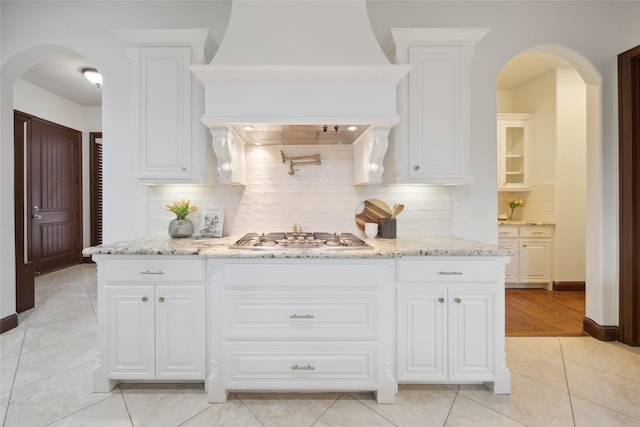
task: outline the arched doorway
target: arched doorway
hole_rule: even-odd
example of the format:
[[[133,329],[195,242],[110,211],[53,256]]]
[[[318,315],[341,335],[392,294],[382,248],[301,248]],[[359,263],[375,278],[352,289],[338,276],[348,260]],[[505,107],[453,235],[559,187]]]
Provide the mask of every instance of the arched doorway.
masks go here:
[[[77,209],[80,213],[80,234],[88,234],[89,223],[91,216],[89,210],[89,132],[94,131],[101,131],[101,93],[98,97],[98,104],[84,104],[76,98],[64,94],[82,92],[81,88],[73,86],[75,81],[90,85],[83,77],[81,71],[85,67],[94,67],[92,63],[77,52],[62,46],[37,46],[22,51],[9,59],[2,67],[2,88],[3,92],[2,121],[8,124],[14,113],[14,109],[22,110],[32,116],[65,128],[76,129],[80,135],[82,157],[78,162],[83,171],[80,194],[77,200],[80,204]],[[22,226],[29,221],[31,211],[14,204],[14,198],[18,204],[26,200],[17,186],[13,192],[4,192],[13,178],[4,167],[2,171],[3,193],[3,204],[7,209],[2,209],[3,223],[11,227],[11,233],[3,233],[1,245],[3,254],[2,291],[5,300],[11,299],[11,293],[16,292],[14,301],[20,297],[21,286],[32,287],[32,283],[25,283],[24,271],[29,251],[11,247],[15,243],[23,242],[25,247],[30,241],[27,237],[26,228]],[[13,144],[2,144],[2,154],[5,159],[14,162],[24,160],[20,152],[15,152]],[[3,126],[2,139],[8,142],[14,132],[14,126]],[[18,312],[28,307],[24,303],[15,305]],[[47,83],[46,78],[56,77],[56,72],[62,73],[58,78]],[[64,73],[74,73],[67,81],[63,81]],[[47,71],[44,73],[33,72],[39,68]],[[78,245],[79,249],[87,245],[83,242]],[[78,250],[77,260],[83,261]],[[14,285],[16,289],[8,289],[8,285]],[[5,102],[7,93],[11,102]],[[6,221],[9,212],[11,219]],[[43,97],[40,103],[37,97]],[[87,109],[93,109],[87,115]],[[13,265],[4,265],[10,261]],[[11,241],[5,238],[10,235]],[[3,311],[7,310],[3,303]]]
[[[582,137],[583,151],[580,170],[584,171],[581,185],[586,189],[583,201],[572,202],[574,195],[564,181],[569,178],[567,172],[574,172],[576,168],[574,152],[576,146],[560,152],[554,150],[554,155],[559,155],[572,162],[568,168],[553,168],[553,172],[547,175],[556,178],[562,178],[564,189],[560,201],[554,200],[553,209],[554,218],[557,208],[565,212],[565,224],[569,224],[573,231],[566,234],[567,227],[562,227],[565,238],[576,235],[575,224],[580,224],[580,230],[583,234],[583,251],[579,255],[582,259],[586,296],[586,313],[583,324],[586,331],[595,336],[594,330],[588,326],[591,322],[598,328],[617,323],[617,310],[611,311],[612,306],[617,307],[617,286],[614,290],[603,278],[605,274],[605,266],[615,264],[614,254],[605,252],[603,248],[616,243],[618,237],[603,233],[606,221],[603,211],[603,187],[601,118],[601,82],[600,75],[589,61],[575,51],[557,46],[541,46],[521,52],[513,58],[517,58],[521,55],[524,59],[522,68],[530,72],[541,64],[536,64],[536,59],[546,63],[544,72],[561,68],[569,70],[561,77],[554,71],[553,78],[554,84],[558,84],[558,78],[565,78],[573,72],[582,82],[582,89],[578,95],[582,106],[578,112],[582,117]],[[567,122],[563,120],[550,134],[557,140],[561,138],[563,142],[575,132],[566,126]],[[582,221],[571,221],[573,205],[581,205],[584,216]],[[563,281],[571,281],[565,273],[556,268],[553,273]],[[575,102],[571,99],[558,107],[569,108]],[[563,251],[559,251],[555,256],[556,266]],[[576,120],[571,114],[565,115],[565,119]],[[537,159],[538,164],[544,164],[544,157]],[[554,90],[563,91],[563,87],[555,86]],[[577,259],[574,252],[573,259]]]

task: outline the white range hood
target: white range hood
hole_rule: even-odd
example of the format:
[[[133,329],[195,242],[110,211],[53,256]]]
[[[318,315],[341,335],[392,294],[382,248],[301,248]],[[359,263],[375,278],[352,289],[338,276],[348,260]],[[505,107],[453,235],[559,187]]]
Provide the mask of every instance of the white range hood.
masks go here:
[[[244,184],[244,146],[252,141],[244,141],[234,129],[249,125],[271,129],[306,126],[311,130],[326,126],[331,130],[337,126],[341,129],[351,125],[367,128],[353,144],[355,184],[380,183],[382,178],[382,160],[386,151],[389,131],[399,120],[396,111],[396,86],[408,72],[410,65],[392,65],[382,51],[371,30],[365,0],[314,1],[308,0],[275,1],[267,0],[234,0],[229,25],[220,47],[209,65],[195,65],[190,68],[205,87],[205,113],[202,120],[211,130],[214,149],[218,158],[220,182],[231,184]],[[282,144],[309,143],[284,138]]]

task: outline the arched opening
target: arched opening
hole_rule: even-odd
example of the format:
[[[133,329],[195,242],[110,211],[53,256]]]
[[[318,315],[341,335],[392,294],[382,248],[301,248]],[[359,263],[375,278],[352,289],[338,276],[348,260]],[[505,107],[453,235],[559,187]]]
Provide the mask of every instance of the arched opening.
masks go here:
[[[3,253],[14,253],[12,269],[16,280],[3,280],[12,275],[3,272],[2,283],[15,283],[16,312],[22,311],[34,305],[33,276],[40,270],[51,270],[82,261],[81,249],[89,244],[90,229],[95,216],[90,207],[91,177],[90,156],[91,132],[101,132],[102,100],[101,89],[86,80],[82,73],[83,68],[99,68],[79,53],[62,46],[37,46],[25,50],[12,57],[2,68],[2,90],[10,96],[10,103],[3,102],[2,117],[5,123],[14,122],[14,127],[5,126],[2,136],[3,140],[13,140],[15,144],[3,144],[2,153],[12,160],[16,174],[10,178],[3,167],[2,180],[15,180],[14,191],[2,203],[13,207],[10,212],[13,235],[10,243],[2,237]],[[47,182],[43,169],[36,166],[44,154],[38,150],[37,157],[30,150],[36,140],[47,146],[46,155],[54,158],[47,170],[52,173],[64,172],[68,182],[73,180],[72,175],[78,179],[72,190],[62,191],[64,202],[59,196],[55,208],[46,213],[46,200],[41,200],[42,190],[53,191],[50,186],[33,190],[39,185],[30,171],[37,171],[43,182]],[[53,218],[57,232],[40,232],[46,225],[47,213]],[[63,211],[77,218],[63,225],[59,218]],[[48,257],[46,264],[34,262],[34,257],[41,261],[43,252]],[[45,129],[47,144],[38,136],[41,129]],[[74,235],[75,243],[67,243],[68,237]],[[45,241],[44,236],[54,236],[53,240]],[[10,290],[2,288],[3,294]],[[76,168],[73,173],[65,172]],[[58,146],[57,152],[51,148]]]
[[[525,224],[538,222],[549,225],[549,230],[535,231],[542,236],[552,235],[547,244],[541,239],[518,240],[521,257],[533,256],[533,260],[517,260],[524,269],[543,270],[545,259],[550,261],[548,277],[537,276],[538,272],[520,271],[518,279],[522,287],[545,287],[549,289],[585,289],[586,302],[585,317],[577,324],[578,332],[582,332],[584,320],[594,316],[600,324],[612,324],[611,320],[603,320],[603,307],[617,299],[617,294],[603,292],[604,238],[603,234],[602,191],[603,186],[600,111],[600,76],[592,65],[578,53],[558,46],[542,46],[527,50],[513,57],[504,67],[497,78],[497,113],[526,113],[531,125],[532,134],[526,163],[529,181],[518,189],[508,185],[498,193],[498,213],[509,210],[507,203],[509,199],[525,200],[515,218]],[[513,172],[523,166],[519,159],[511,159]],[[525,236],[532,237],[528,230]]]

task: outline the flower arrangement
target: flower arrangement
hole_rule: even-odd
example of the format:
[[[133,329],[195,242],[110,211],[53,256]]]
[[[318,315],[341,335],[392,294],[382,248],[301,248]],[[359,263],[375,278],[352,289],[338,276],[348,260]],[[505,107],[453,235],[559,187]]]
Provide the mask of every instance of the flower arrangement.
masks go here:
[[[513,219],[514,212],[516,208],[524,204],[524,200],[520,199],[508,199],[508,205],[510,209],[509,220]]]
[[[193,205],[190,206],[190,201],[183,199],[181,200],[175,200],[172,204],[166,205],[166,209],[174,213],[178,220],[184,220],[186,216],[190,213],[197,211],[197,206]]]

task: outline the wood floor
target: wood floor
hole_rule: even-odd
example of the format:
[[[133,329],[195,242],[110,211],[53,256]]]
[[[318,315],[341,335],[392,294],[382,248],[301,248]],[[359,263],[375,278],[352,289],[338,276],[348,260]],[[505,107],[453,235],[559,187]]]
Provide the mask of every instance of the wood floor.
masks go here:
[[[585,313],[585,291],[550,291],[542,289],[506,289],[506,336],[583,336],[583,320]]]

